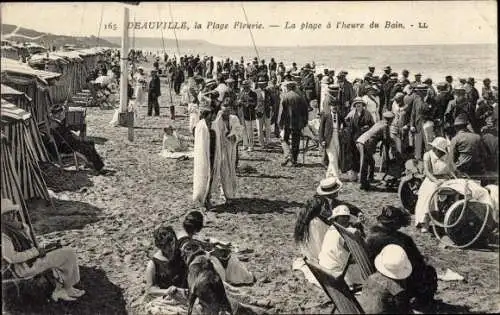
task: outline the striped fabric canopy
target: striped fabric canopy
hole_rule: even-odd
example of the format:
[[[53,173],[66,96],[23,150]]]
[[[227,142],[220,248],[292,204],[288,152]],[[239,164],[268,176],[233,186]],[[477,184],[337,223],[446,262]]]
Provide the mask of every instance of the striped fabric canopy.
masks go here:
[[[37,155],[37,145],[33,139],[38,139],[30,132],[32,129],[29,123],[33,121],[30,113],[3,99],[2,98],[0,110],[2,133],[6,137],[2,137],[2,163],[1,186],[2,195],[14,201],[25,200],[33,198],[41,198],[46,200],[50,200],[47,187],[44,180],[38,163],[39,159]],[[19,189],[17,188],[16,177],[19,181]]]
[[[58,73],[34,69],[23,63],[11,59],[5,58],[1,58],[1,66],[0,68],[2,73],[6,72],[9,73],[14,73],[26,75],[35,77],[41,80],[42,82],[47,83],[46,79],[47,80],[58,78],[62,75]]]
[[[19,121],[20,120],[24,121],[30,118],[31,116],[32,115],[28,112],[3,99],[1,99],[1,104],[0,111],[1,115],[2,123],[8,123],[9,120],[15,120]]]

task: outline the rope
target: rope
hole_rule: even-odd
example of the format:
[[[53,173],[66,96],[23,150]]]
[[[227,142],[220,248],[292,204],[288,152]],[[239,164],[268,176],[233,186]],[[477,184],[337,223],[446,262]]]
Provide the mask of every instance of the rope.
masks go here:
[[[163,29],[164,28],[160,28],[162,40],[162,46],[164,55],[166,51],[164,38]],[[160,11],[161,9],[159,5],[157,5],[158,9],[158,13],[161,21],[161,13]]]
[[[174,106],[174,104],[171,91],[171,86],[170,77],[167,72],[167,82],[170,100],[170,105],[173,106]],[[163,53],[165,56],[166,51],[164,38],[163,29],[161,28],[160,27],[162,38]],[[179,47],[175,30],[175,27],[174,29],[174,33],[176,40],[177,48],[179,56],[180,59],[180,51]],[[171,21],[173,21],[173,18],[171,9],[171,5],[169,3]],[[161,21],[161,17],[160,10],[161,10],[159,4],[158,7],[158,11]],[[166,67],[165,66],[165,71],[167,71]]]
[[[99,46],[100,34],[102,25],[103,15],[104,5],[102,5],[101,8],[100,20],[99,25],[98,33],[96,42],[96,46],[94,47],[98,47]]]
[[[84,18],[86,9],[86,2],[83,2],[82,9],[82,14],[80,26],[80,35],[82,35],[83,25]]]
[[[258,58],[260,61],[260,58],[254,38],[251,28],[249,26],[248,30],[249,29],[250,34],[255,51]],[[243,2],[241,2],[241,6],[245,17],[246,23],[249,24],[248,18],[244,7],[243,4]]]
[[[173,28],[173,32],[175,37],[177,49],[179,57],[180,59],[181,54],[179,46],[178,39],[177,37],[175,28]],[[173,17],[171,3],[169,3],[169,10],[171,21],[172,23],[173,21]]]

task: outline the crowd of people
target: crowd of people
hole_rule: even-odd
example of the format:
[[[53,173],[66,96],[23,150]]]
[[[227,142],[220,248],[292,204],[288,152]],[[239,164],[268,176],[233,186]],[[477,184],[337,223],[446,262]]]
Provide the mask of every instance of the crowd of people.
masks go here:
[[[183,56],[178,59],[165,54],[162,61],[156,57],[151,74],[148,93],[148,115],[158,108],[158,97],[161,93],[158,73],[166,74],[170,86],[189,110],[189,129],[199,142],[208,143],[207,147],[195,154],[196,161],[203,154],[207,167],[195,168],[195,178],[204,178],[195,190],[194,199],[206,202],[212,177],[206,174],[216,174],[227,177],[225,173],[235,174],[241,141],[244,150],[253,151],[256,141],[264,150],[271,145],[271,135],[280,139],[284,155],[282,165],[300,166],[297,160],[301,138],[308,135],[318,141],[324,152],[325,177],[340,177],[346,172],[348,180],[359,181],[361,190],[371,190],[375,171],[374,155],[379,151],[382,157],[382,171],[387,171],[395,165],[400,165],[412,158],[427,165],[426,175],[431,167],[428,162],[434,147],[430,144],[437,138],[447,140],[445,157],[451,159],[456,175],[475,175],[497,170],[498,147],[495,141],[498,116],[498,92],[489,79],[484,79],[481,93],[476,89],[474,78],[458,79],[458,84],[454,85],[454,79],[449,75],[435,86],[431,77],[423,80],[420,73],[415,74],[415,81],[410,81],[409,71],[394,72],[390,66],[385,67],[381,76],[375,74],[375,67],[370,66],[363,79],[347,80],[348,72],[343,70],[336,74],[332,68],[316,74],[314,63],[304,65],[300,70],[295,62],[288,70],[281,62],[254,59],[246,64],[243,57],[238,61],[229,58],[215,62],[213,57]],[[136,98],[145,101],[144,93],[146,84],[143,69],[139,68],[136,78]],[[170,105],[171,119],[175,119],[175,103]],[[317,116],[311,117],[312,110],[317,111]],[[233,193],[229,191],[228,198],[232,198]],[[227,184],[225,191],[232,190]],[[205,174],[197,174],[200,169]],[[257,138],[253,137],[256,128]]]
[[[370,66],[363,79],[348,80],[348,71],[328,69],[316,75],[314,62],[299,69],[295,62],[288,70],[282,62],[253,59],[249,62],[229,59],[215,61],[213,57],[185,56],[178,58],[164,54],[162,61],[156,56],[150,78],[141,67],[131,67],[129,94],[135,103],[135,110],[147,104],[147,116],[160,115],[159,98],[162,94],[161,76],[167,76],[169,89],[180,96],[189,113],[188,128],[194,139],[193,200],[210,210],[214,192],[220,192],[227,205],[237,196],[237,169],[241,142],[244,150],[252,152],[257,141],[264,151],[272,145],[271,136],[279,139],[283,152],[282,166],[301,167],[297,160],[302,137],[313,137],[323,149],[326,172],[315,193],[298,215],[294,237],[304,256],[317,263],[334,276],[340,275],[350,256],[337,226],[360,236],[367,244],[368,254],[376,270],[363,285],[359,301],[366,313],[407,313],[410,309],[430,304],[437,290],[436,270],[421,253],[412,238],[398,230],[411,223],[409,214],[399,207],[384,206],[375,225],[366,230],[363,211],[354,205],[339,201],[338,196],[343,187],[342,174],[347,173],[349,180],[359,181],[361,191],[371,191],[375,175],[375,155],[380,151],[383,170],[412,158],[423,163],[425,179],[421,187],[416,208],[415,224],[424,232],[428,229],[429,198],[437,187],[447,179],[464,175],[471,176],[497,170],[498,152],[497,123],[498,119],[498,92],[489,79],[484,79],[481,94],[475,87],[475,78],[459,79],[456,86],[451,75],[434,87],[432,78],[423,79],[419,72],[411,83],[408,69],[396,74],[388,65],[380,76],[375,74],[375,67]],[[253,313],[263,313],[264,309],[238,301],[232,285],[253,284],[255,279],[225,244],[198,240],[195,236],[203,228],[203,213],[195,211],[187,214],[180,229],[163,225],[153,232],[157,250],[148,263],[145,274],[150,313],[193,311],[194,298],[198,298],[201,311],[215,314],[225,310],[245,309]],[[51,269],[58,270],[61,280],[52,295],[53,300],[73,300],[86,293],[73,287],[79,280],[76,257],[73,251],[57,247],[48,251],[36,247],[24,231],[26,227],[6,215],[17,208],[2,199],[2,256],[14,265],[16,273],[24,275]],[[100,65],[95,76],[110,72],[116,76],[118,55],[112,55],[111,63]],[[169,137],[177,137],[175,130],[170,126],[165,128],[164,149],[179,150],[181,145],[169,144]],[[353,289],[358,283],[356,269],[348,271],[344,280]],[[140,51],[128,56],[133,60],[146,57]],[[175,120],[175,103],[170,103],[170,119]]]

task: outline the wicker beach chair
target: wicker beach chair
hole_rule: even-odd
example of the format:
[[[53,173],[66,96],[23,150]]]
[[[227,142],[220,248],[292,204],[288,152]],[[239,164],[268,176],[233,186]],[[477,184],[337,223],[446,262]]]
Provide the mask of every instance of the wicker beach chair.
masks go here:
[[[347,247],[355,262],[359,267],[360,276],[363,281],[367,280],[369,276],[375,272],[375,268],[373,263],[370,259],[366,247],[365,242],[361,236],[353,233],[349,231],[345,228],[341,226],[336,223],[333,223],[335,227],[342,237],[346,243]]]
[[[336,313],[343,314],[365,314],[361,306],[349,288],[344,279],[345,274],[347,270],[348,265],[347,263],[342,274],[337,277],[335,277],[322,267],[315,263],[304,258],[306,264],[309,268],[322,287],[324,291],[328,296],[334,305],[332,310],[332,314]]]

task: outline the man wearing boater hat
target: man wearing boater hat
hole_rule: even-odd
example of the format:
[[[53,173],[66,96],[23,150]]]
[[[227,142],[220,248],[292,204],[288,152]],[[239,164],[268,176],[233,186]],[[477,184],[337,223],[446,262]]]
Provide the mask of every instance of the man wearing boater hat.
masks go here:
[[[267,81],[257,81],[257,88],[253,91],[257,94],[256,116],[256,123],[259,142],[261,148],[266,148],[270,142],[271,128],[271,117],[272,101],[270,93],[266,89]]]
[[[331,98],[333,102],[321,113],[319,131],[318,136],[328,158],[328,167],[326,173],[326,177],[339,177],[341,173],[339,167],[340,149],[341,151],[339,135],[340,137],[341,128],[344,124],[344,119],[339,111],[341,104],[335,101],[336,99],[334,96]],[[335,85],[330,85],[328,89],[334,92],[339,90],[339,87]]]
[[[255,123],[256,117],[256,113],[255,109],[257,105],[257,95],[250,87],[250,80],[244,80],[241,85],[242,89],[237,99],[237,106],[241,109],[243,116],[244,131],[243,140],[243,145],[245,150],[246,148],[249,152],[253,151],[254,143],[254,138],[253,127]]]
[[[393,146],[393,142],[390,136],[390,126],[394,118],[394,114],[390,111],[383,113],[383,119],[375,123],[370,129],[365,132],[356,140],[356,144],[360,153],[361,164],[360,169],[360,188],[363,190],[370,190],[370,181],[374,179],[375,163],[373,156],[376,151],[377,144],[382,141],[386,157],[389,157],[389,149]]]
[[[285,156],[285,161],[281,164],[284,166],[291,162],[294,167],[298,166],[297,161],[299,150],[301,131],[308,123],[308,105],[304,97],[298,93],[295,82],[289,81],[282,83],[285,87],[286,91],[283,95],[281,100],[279,120],[279,125],[283,132],[282,145]],[[291,145],[290,154],[288,154],[289,142],[291,137]]]

